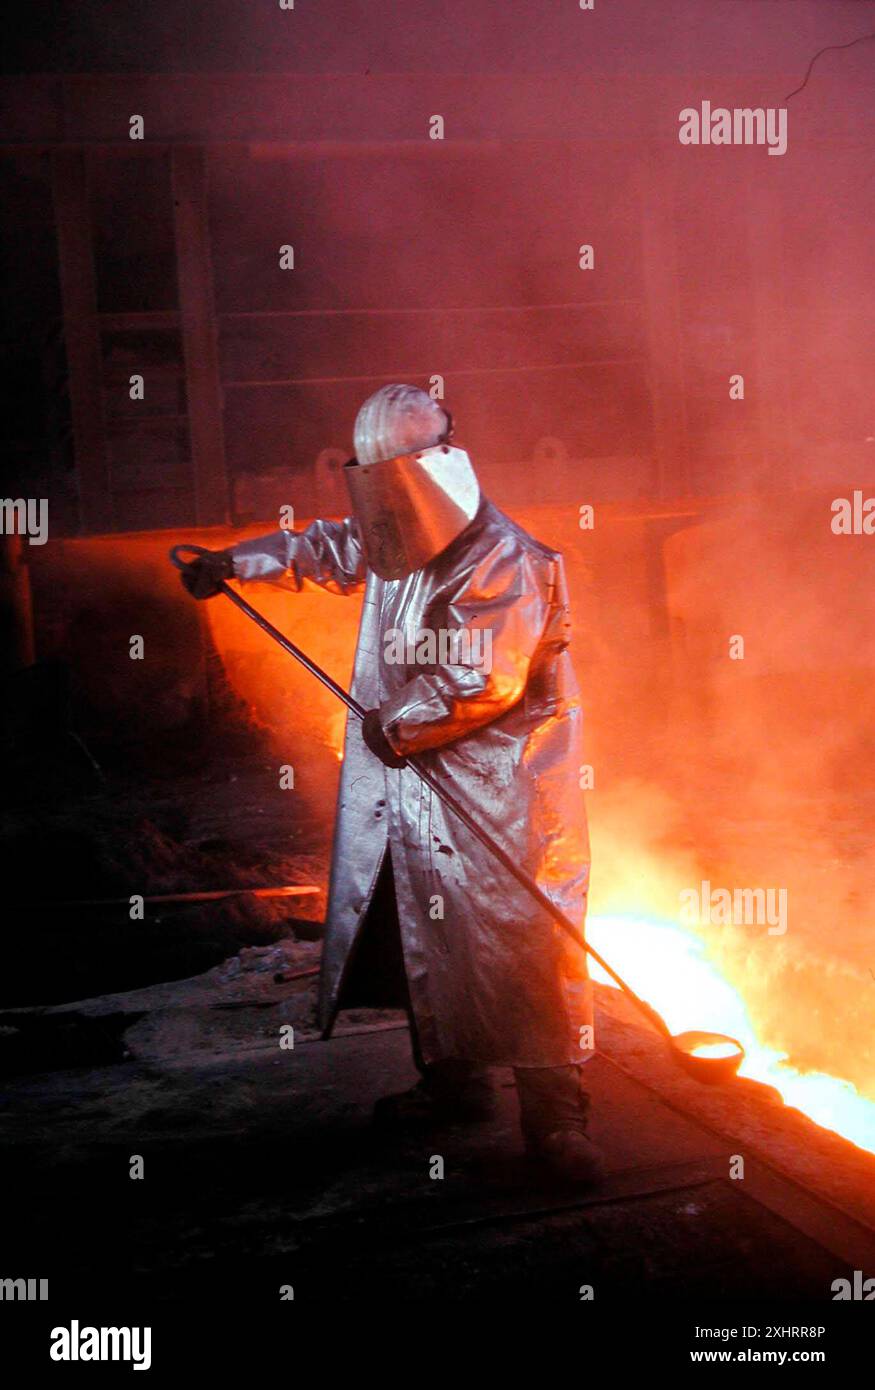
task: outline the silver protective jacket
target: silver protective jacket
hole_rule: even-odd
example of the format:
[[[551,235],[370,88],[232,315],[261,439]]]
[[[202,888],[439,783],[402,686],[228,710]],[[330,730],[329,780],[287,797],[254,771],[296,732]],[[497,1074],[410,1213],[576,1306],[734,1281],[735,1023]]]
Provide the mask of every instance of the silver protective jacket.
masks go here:
[[[580,778],[583,760],[581,707],[568,652],[569,620],[563,562],[484,499],[473,522],[438,557],[404,579],[387,581],[368,570],[356,520],[316,521],[299,534],[282,531],[234,547],[235,575],[243,581],[270,580],[299,590],[307,580],[340,595],[365,590],[351,692],[366,709],[379,708],[382,727],[395,751],[421,759],[582,931],[588,886],[589,848]],[[411,769],[388,769],[365,747],[357,718],[349,715],[340,783],[320,988],[320,1023],[327,1036],[343,1000],[343,987],[385,854],[391,852],[405,967],[424,1060],[457,1058],[495,1065],[544,1067],[584,1061],[591,1053],[592,1003],[584,953],[443,806]],[[456,633],[452,647],[416,639],[427,634]]]

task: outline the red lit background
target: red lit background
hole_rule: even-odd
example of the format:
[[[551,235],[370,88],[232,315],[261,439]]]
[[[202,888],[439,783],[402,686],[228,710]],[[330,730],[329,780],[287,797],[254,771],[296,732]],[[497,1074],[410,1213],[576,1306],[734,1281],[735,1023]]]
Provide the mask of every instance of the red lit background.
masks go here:
[[[51,541],[28,549],[36,656],[62,658],[74,670],[79,726],[159,748],[200,697],[206,651],[218,651],[234,690],[299,770],[305,799],[331,816],[332,772],[306,772],[312,748],[340,749],[341,721],[327,698],[228,607],[186,608],[164,554],[174,540],[216,544],[268,528],[285,502],[303,519],[343,510],[340,472],[358,403],[382,381],[442,378],[459,430],[493,499],[566,554],[575,613],[575,654],[589,715],[594,940],[677,1028],[708,998],[711,1024],[745,1036],[753,1071],[821,1121],[875,1148],[872,955],[873,538],[831,534],[830,500],[871,486],[875,435],[872,396],[875,183],[864,154],[872,146],[872,43],[822,55],[805,88],[789,100],[789,151],[679,147],[677,113],[686,105],[783,106],[818,50],[874,30],[871,6],[846,3],[624,4],[552,15],[533,36],[530,4],[466,5],[341,4],[254,16],[251,5],[114,6],[112,26],[88,3],[58,22],[58,70],[28,58],[47,37],[15,36],[1,85],[3,203],[14,210],[0,241],[6,273],[1,335],[7,494],[48,498]],[[791,923],[784,938],[747,928],[694,932],[677,925],[678,890],[702,880],[788,887]],[[339,678],[350,672],[357,603],[261,591],[256,602]],[[146,681],[116,657],[124,634],[144,631],[152,659]],[[744,663],[725,659],[731,633],[746,636]],[[144,115],[146,141],[127,139],[132,112]],[[146,376],[146,401],[129,400],[132,372]],[[596,505],[595,531],[578,528],[578,507]],[[729,401],[730,374],[745,375],[745,401]],[[580,244],[595,246],[595,270],[578,269]],[[282,244],[295,246],[295,271],[277,269]],[[444,115],[446,140],[427,139],[432,114]]]

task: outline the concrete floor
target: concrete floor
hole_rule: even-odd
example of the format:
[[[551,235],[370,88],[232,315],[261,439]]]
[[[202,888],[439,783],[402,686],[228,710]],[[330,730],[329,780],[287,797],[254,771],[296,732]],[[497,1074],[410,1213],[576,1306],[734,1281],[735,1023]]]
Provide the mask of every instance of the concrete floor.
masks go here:
[[[875,1237],[859,1211],[850,1216],[761,1163],[742,1133],[757,1105],[776,1130],[797,1123],[768,1097],[707,1097],[725,1111],[694,1114],[702,1088],[682,1077],[680,1099],[630,1074],[644,1057],[646,1077],[659,1081],[649,1038],[616,1014],[613,992],[599,991],[605,1048],[586,1068],[593,1104],[592,1133],[607,1158],[607,1178],[588,1193],[550,1183],[522,1155],[511,1074],[495,1071],[498,1117],[482,1126],[437,1128],[399,1137],[379,1132],[369,1121],[375,1099],[415,1082],[407,1032],[395,1015],[343,1014],[338,1037],[323,1043],[311,1029],[312,982],[276,983],[276,946],[246,959],[272,968],[210,972],[208,976],[76,1006],[108,1033],[112,1012],[128,1011],[127,1060],[19,1077],[3,1088],[3,1191],[16,1194],[4,1233],[5,1260],[47,1273],[60,1306],[69,1294],[119,1287],[162,1299],[214,1299],[238,1290],[275,1299],[280,1286],[292,1286],[296,1299],[317,1302],[545,1299],[577,1302],[585,1284],[603,1298],[829,1299],[831,1282],[867,1258],[875,1269]],[[288,943],[289,966],[318,957],[318,944]],[[294,1050],[280,1050],[277,1030],[291,1020],[296,1028]],[[746,1154],[745,1181],[730,1181],[730,1156]],[[144,1178],[129,1176],[134,1155],[142,1157]],[[849,1168],[865,1161],[847,1144]],[[726,1115],[737,1118],[739,1133],[726,1132]],[[443,1161],[443,1178],[432,1177],[436,1157]]]

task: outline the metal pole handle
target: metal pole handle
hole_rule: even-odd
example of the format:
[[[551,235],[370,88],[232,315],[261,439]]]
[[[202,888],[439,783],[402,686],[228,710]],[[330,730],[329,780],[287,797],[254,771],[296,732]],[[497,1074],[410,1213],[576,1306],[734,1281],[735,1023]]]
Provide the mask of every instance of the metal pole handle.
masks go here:
[[[517,864],[453,795],[415,758],[407,758],[407,764],[420,779],[505,868],[581,949],[588,953],[628,996],[639,1010],[664,1037],[671,1039],[670,1030],[659,1014],[631,988],[586,939],[570,919]],[[222,580],[221,591],[284,650],[298,661],[342,702],[358,719],[363,719],[367,711],[344,689],[235,591]],[[189,545],[176,545],[170,551],[171,562],[179,569],[185,568],[185,562],[179,558],[179,552],[186,550],[199,554],[209,553],[201,547]]]

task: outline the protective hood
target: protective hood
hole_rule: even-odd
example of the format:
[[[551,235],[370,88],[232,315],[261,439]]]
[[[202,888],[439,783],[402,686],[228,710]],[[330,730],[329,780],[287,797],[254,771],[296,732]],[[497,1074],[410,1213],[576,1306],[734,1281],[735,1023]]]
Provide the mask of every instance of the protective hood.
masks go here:
[[[420,569],[442,552],[473,521],[480,503],[480,488],[467,452],[447,444],[438,445],[375,463],[360,463],[352,459],[344,470],[369,567],[383,580],[401,579]]]

